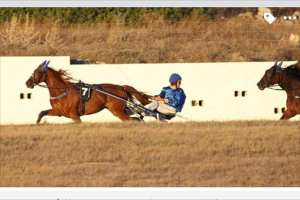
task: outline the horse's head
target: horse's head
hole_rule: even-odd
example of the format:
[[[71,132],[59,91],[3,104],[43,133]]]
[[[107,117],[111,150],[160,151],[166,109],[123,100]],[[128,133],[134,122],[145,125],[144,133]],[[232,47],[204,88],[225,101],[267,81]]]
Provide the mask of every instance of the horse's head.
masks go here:
[[[34,88],[35,85],[37,85],[42,82],[46,82],[47,78],[46,77],[46,72],[48,68],[48,64],[51,62],[46,60],[36,68],[30,77],[26,82],[26,86],[29,88]]]
[[[277,60],[275,63],[270,69],[266,70],[266,71],[264,75],[261,79],[257,84],[257,85],[260,90],[264,90],[266,88],[271,86],[275,84],[279,84],[281,82],[283,69],[281,67],[283,63],[284,62],[280,62],[278,65]]]

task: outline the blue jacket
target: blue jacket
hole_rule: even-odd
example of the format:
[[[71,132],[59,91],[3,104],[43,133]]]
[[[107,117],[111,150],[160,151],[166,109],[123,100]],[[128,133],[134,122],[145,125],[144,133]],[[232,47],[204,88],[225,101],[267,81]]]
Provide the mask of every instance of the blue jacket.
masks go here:
[[[168,99],[168,103],[167,104],[175,108],[177,112],[181,112],[182,109],[185,102],[186,96],[182,88],[172,89],[169,85],[168,87],[164,87],[159,95],[159,96],[163,98]]]

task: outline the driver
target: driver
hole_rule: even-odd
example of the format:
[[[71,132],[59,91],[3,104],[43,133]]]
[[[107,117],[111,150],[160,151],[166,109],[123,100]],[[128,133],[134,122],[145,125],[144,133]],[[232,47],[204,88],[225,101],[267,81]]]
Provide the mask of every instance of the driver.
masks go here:
[[[154,96],[156,97],[151,97],[153,101],[149,104],[145,106],[147,108],[151,110],[156,110],[162,114],[171,115],[181,111],[185,102],[186,96],[183,90],[183,89],[180,88],[182,79],[180,75],[175,73],[174,73],[170,76],[169,83],[170,81],[170,86],[164,87],[159,95]],[[144,116],[146,115],[143,111],[142,115]]]

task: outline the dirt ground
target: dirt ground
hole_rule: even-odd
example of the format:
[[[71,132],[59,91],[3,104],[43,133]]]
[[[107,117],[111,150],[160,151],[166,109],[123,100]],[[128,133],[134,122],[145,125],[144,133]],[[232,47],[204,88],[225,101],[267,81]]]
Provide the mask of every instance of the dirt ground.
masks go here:
[[[241,187],[300,187],[300,122],[284,121],[233,121],[231,122],[199,122],[177,123],[104,123],[60,124],[24,125],[15,126],[13,125],[1,126],[0,143],[0,186],[16,187],[20,186],[41,187],[80,187],[166,187],[217,187],[230,187],[234,186]]]

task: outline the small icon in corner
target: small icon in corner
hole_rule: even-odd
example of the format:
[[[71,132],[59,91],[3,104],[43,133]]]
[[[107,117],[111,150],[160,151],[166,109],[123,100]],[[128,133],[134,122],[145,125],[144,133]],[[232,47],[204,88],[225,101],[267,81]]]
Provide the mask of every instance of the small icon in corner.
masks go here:
[[[264,13],[264,19],[270,24],[271,24],[277,19],[270,13]]]

